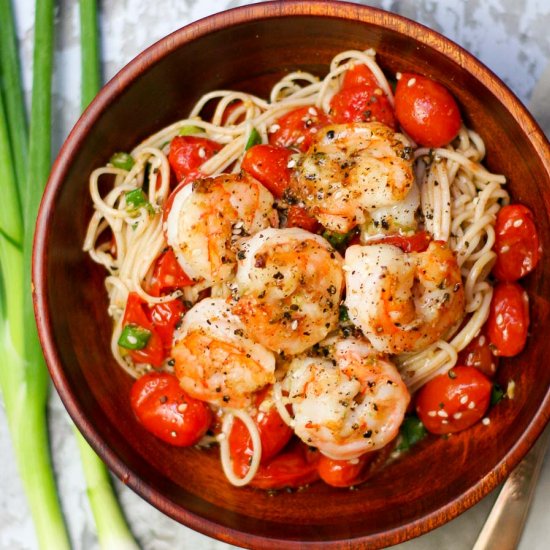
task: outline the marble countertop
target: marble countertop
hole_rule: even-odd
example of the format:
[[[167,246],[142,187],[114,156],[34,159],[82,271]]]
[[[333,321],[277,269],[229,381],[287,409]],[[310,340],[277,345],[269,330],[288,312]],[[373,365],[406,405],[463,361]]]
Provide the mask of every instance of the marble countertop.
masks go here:
[[[550,0],[373,0],[360,2],[399,13],[433,28],[465,47],[498,74],[531,110],[548,135],[550,128]],[[105,80],[109,79],[125,64],[146,47],[174,30],[200,18],[228,8],[254,3],[235,0],[113,0],[102,3],[101,19],[103,68]],[[93,521],[86,496],[80,461],[69,418],[53,389],[49,406],[53,456],[62,504],[74,548],[78,550],[92,550],[98,548]],[[54,146],[57,151],[77,118],[79,110],[79,30],[77,0],[59,0],[56,17],[57,35],[54,83]],[[143,548],[147,550],[186,548],[205,550],[221,550],[233,547],[206,537],[178,524],[155,509],[116,480],[116,488],[133,532]],[[16,468],[3,407],[0,407],[0,455],[4,459],[0,472],[0,548],[13,550],[38,548]],[[471,509],[451,522],[419,538],[394,547],[403,550],[427,550],[445,548],[464,550],[471,549],[498,493],[497,489]],[[550,505],[550,455],[547,455],[519,550],[536,550],[548,548],[548,525]],[[34,0],[15,0],[19,37],[21,42],[25,88],[30,91]],[[536,88],[539,81],[549,83],[548,87]]]

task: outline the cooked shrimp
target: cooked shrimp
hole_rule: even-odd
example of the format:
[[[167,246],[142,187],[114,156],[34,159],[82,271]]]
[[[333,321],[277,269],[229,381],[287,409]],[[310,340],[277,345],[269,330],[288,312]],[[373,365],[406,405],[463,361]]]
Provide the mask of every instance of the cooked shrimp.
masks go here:
[[[179,262],[188,276],[197,281],[204,281],[204,288],[228,280],[234,273],[236,265],[235,244],[239,238],[253,234],[269,226],[277,225],[278,219],[273,203],[273,195],[257,181],[243,173],[236,175],[226,174],[211,178],[202,179],[185,186],[175,194],[166,218],[166,235],[168,244],[172,246]]]
[[[328,229],[340,232],[347,232],[357,225],[368,220],[367,210],[392,205],[405,199],[414,181],[412,147],[405,136],[380,123],[370,122],[327,126],[317,133],[316,138],[305,155],[297,160],[297,167],[291,180],[291,189],[294,195],[303,202],[310,212]]]
[[[241,319],[251,337],[272,350],[289,354],[297,354],[325,338],[328,333],[337,327],[340,302],[344,284],[341,257],[324,238],[298,228],[268,229],[243,242],[238,254],[239,262],[236,278],[238,301],[233,310]]]
[[[175,361],[175,372],[183,389],[192,397],[218,405],[235,408],[250,406],[255,392],[274,382],[275,359],[273,353],[246,337],[243,326],[223,299],[203,299],[186,313],[172,350],[172,356]]]
[[[293,359],[281,387],[288,392],[288,402],[292,404],[295,433],[307,444],[318,448],[322,453],[331,458],[345,460],[355,459],[364,453],[382,448],[394,439],[397,435],[410,399],[410,395],[395,366],[374,350],[367,342],[355,339],[339,339],[319,357],[298,357]]]
[[[425,252],[405,253],[395,246],[384,244],[363,246],[357,245],[348,248],[345,257],[346,284],[347,292],[345,301],[350,318],[363,332],[375,349],[381,352],[396,353],[420,350],[444,336],[463,318],[465,305],[464,290],[460,271],[453,253],[443,241],[432,241]]]

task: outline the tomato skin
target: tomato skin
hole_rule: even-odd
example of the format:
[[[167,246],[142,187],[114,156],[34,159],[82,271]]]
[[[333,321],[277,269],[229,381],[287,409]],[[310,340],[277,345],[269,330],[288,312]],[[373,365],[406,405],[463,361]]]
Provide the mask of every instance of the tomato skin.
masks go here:
[[[428,147],[441,147],[452,141],[458,133],[462,123],[459,108],[454,98],[444,86],[429,78],[418,74],[404,73],[397,84],[395,95],[395,113],[400,124],[407,133],[420,145]]]
[[[378,121],[385,124],[393,129],[397,129],[397,125],[395,115],[392,107],[388,99],[379,87],[373,86],[359,85],[347,88],[343,88],[332,97],[330,104],[330,114],[334,123],[364,122]]]
[[[181,319],[186,309],[180,300],[177,299],[167,302],[156,304],[150,307],[150,317],[156,332],[159,336],[167,353],[169,353],[172,346],[172,342],[175,328]]]
[[[205,138],[192,136],[177,136],[172,139],[168,156],[168,160],[172,170],[175,173],[178,183],[191,173],[198,171],[201,165],[219,151],[223,146],[211,140]]]
[[[153,295],[158,296],[171,292],[178,288],[193,285],[194,281],[186,275],[176,258],[173,249],[169,248],[168,250],[161,254],[157,260],[153,269],[153,273],[150,291]]]
[[[306,209],[297,205],[291,205],[287,212],[287,220],[286,227],[298,227],[310,232],[315,233],[322,227],[315,218],[309,215]]]
[[[265,464],[270,461],[273,457],[283,449],[290,439],[293,433],[292,429],[285,424],[274,406],[269,411],[256,414],[253,418],[258,428],[262,447],[262,451],[261,464]],[[229,437],[230,452],[233,463],[233,468],[239,475],[244,476],[248,470],[250,459],[253,454],[252,441],[248,430],[242,421],[235,419],[232,430]]]
[[[526,342],[529,323],[529,304],[527,292],[517,283],[498,283],[494,288],[487,325],[487,332],[489,339],[495,350],[496,355],[507,357],[515,356],[522,351]]]
[[[259,181],[277,198],[281,198],[290,181],[290,170],[287,165],[290,157],[293,153],[288,149],[281,147],[265,144],[260,144],[252,147],[246,152],[241,165],[242,169],[251,175]]]
[[[279,127],[276,131],[269,134],[269,143],[276,146],[285,147],[291,147],[303,152],[308,150],[318,130],[330,123],[330,119],[324,112],[317,108],[312,106],[305,106],[294,110],[284,115],[275,122]]]
[[[358,458],[354,464],[348,460],[338,460],[332,459],[321,454],[318,464],[318,471],[321,479],[326,483],[334,487],[349,487],[362,481],[362,473],[365,468],[375,457],[376,453],[365,453]]]
[[[397,235],[390,235],[378,240],[369,241],[369,244],[390,244],[399,247],[402,251],[407,253],[412,252],[422,252],[427,249],[432,239],[430,235],[425,231],[421,231],[409,236]]]
[[[268,490],[273,490],[287,488],[292,488],[296,489],[320,479],[317,465],[320,453],[316,451],[312,451],[304,444],[300,441],[295,441],[283,452],[274,457],[271,461],[264,465],[260,465],[257,473],[250,483],[251,486],[261,489]]]
[[[476,368],[491,379],[495,374],[498,366],[499,357],[493,354],[489,337],[485,328],[483,328],[479,335],[474,338],[458,355],[458,364],[466,366],[470,366]]]
[[[175,446],[190,446],[196,444],[203,436],[209,428],[212,418],[211,410],[205,403],[187,396],[182,390],[176,377],[167,373],[148,373],[140,378],[133,384],[130,395],[131,406],[140,423],[150,432],[160,439]]]
[[[536,266],[540,258],[540,243],[532,212],[526,206],[518,204],[504,206],[498,213],[495,228],[495,239],[494,250],[498,255],[492,272],[499,281],[514,282],[531,272]]]
[[[161,367],[166,356],[165,349],[161,338],[149,317],[147,305],[137,293],[131,292],[128,297],[122,324],[123,327],[128,324],[134,324],[150,331],[151,335],[145,347],[140,350],[128,350],[129,355],[135,363],[145,363],[150,364],[155,367]]]
[[[416,412],[423,424],[429,432],[440,435],[462,431],[470,427],[476,423],[483,417],[489,406],[492,387],[490,380],[476,368],[465,366],[457,366],[450,370],[452,377],[448,373],[436,376],[419,390],[416,401]]]
[[[364,64],[357,64],[345,72],[342,84],[342,89],[351,88],[358,86],[363,86],[378,87],[378,83],[372,71]]]

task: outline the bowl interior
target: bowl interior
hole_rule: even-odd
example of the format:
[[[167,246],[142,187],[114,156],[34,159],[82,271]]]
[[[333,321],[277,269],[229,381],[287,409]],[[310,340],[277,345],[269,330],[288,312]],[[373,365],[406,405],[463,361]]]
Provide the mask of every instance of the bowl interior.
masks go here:
[[[81,250],[87,223],[92,211],[87,182],[91,170],[104,164],[114,151],[128,151],[147,135],[184,116],[202,94],[217,88],[236,88],[266,97],[271,86],[285,73],[299,68],[323,76],[332,57],[341,50],[374,47],[382,67],[390,73],[413,70],[434,77],[451,89],[459,101],[467,125],[480,133],[487,145],[487,168],[507,175],[511,196],[533,208],[545,251],[550,249],[549,219],[550,185],[547,142],[514,97],[475,60],[436,34],[396,16],[359,6],[323,3],[285,3],[244,8],[210,18],[172,35],[139,57],[107,86],[75,129],[61,153],[52,174],[39,219],[35,265],[38,322],[49,366],[60,394],[73,418],[97,451],[126,483],[169,515],[198,530],[236,544],[275,547],[286,541],[341,541],[352,538],[365,544],[388,545],[421,533],[455,516],[487,493],[531,445],[549,416],[548,389],[550,374],[543,358],[550,356],[550,339],[541,337],[549,313],[550,263],[546,260],[525,282],[531,297],[532,328],[528,347],[520,356],[502,363],[497,377],[503,384],[515,380],[516,396],[490,411],[491,422],[446,439],[429,437],[404,458],[386,467],[380,474],[354,491],[332,489],[321,483],[300,492],[272,495],[251,489],[231,487],[222,474],[216,450],[175,449],[152,437],[136,422],[129,406],[130,378],[118,368],[109,351],[111,325],[106,310],[103,269],[92,262]]]

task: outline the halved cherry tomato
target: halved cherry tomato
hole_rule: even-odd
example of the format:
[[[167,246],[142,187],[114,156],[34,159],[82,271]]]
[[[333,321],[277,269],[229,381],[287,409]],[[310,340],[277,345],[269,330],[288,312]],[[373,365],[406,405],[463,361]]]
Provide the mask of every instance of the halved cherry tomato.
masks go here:
[[[266,490],[270,490],[288,488],[298,488],[313,482],[319,479],[319,475],[317,465],[320,453],[312,450],[300,441],[295,441],[284,451],[280,454],[274,457],[269,463],[260,466],[250,485],[254,487]]]
[[[422,252],[427,249],[432,239],[430,235],[425,231],[421,231],[410,236],[396,235],[389,235],[379,240],[369,241],[369,244],[390,244],[399,247],[404,252]]]
[[[363,471],[366,467],[376,456],[376,452],[371,453],[366,453],[353,461],[347,460],[337,460],[321,455],[318,464],[318,468],[319,474],[322,480],[329,485],[336,487],[349,487],[362,481],[363,475]]]
[[[177,136],[172,139],[168,156],[168,160],[172,169],[176,176],[178,183],[192,173],[198,171],[201,165],[217,153],[222,147],[222,145],[206,138],[191,136]]]
[[[378,82],[370,69],[365,64],[357,64],[345,72],[342,84],[342,89],[355,87],[358,86],[364,86],[379,87]]]
[[[330,114],[334,123],[362,122],[378,121],[385,124],[393,129],[397,128],[396,120],[393,109],[388,99],[382,90],[379,86],[360,85],[352,87],[343,88],[332,97],[330,104]]]
[[[230,117],[234,111],[242,105],[242,100],[235,100],[228,104],[223,113],[221,123],[222,121],[222,125],[225,125]],[[238,124],[244,120],[244,116],[242,115],[236,118],[236,120],[231,123],[233,124]]]
[[[286,227],[298,227],[314,233],[322,227],[316,219],[309,215],[306,209],[297,205],[291,205],[287,212],[287,220]]]
[[[483,417],[489,406],[492,388],[492,384],[489,379],[476,368],[464,366],[457,366],[449,371],[449,373],[436,376],[420,389],[416,401],[416,410],[420,419],[428,431],[435,434],[445,434],[459,432],[472,426]]]
[[[281,147],[265,144],[260,144],[252,147],[246,152],[241,165],[242,169],[247,172],[259,181],[277,198],[281,198],[290,181],[290,169],[288,168],[289,158],[293,153],[288,149]]]
[[[270,461],[273,457],[283,449],[290,439],[293,433],[292,429],[285,424],[274,406],[268,410],[270,411],[257,413],[253,418],[258,428],[261,442],[262,451],[261,464],[265,464]],[[236,419],[229,437],[230,452],[233,463],[234,471],[239,475],[244,476],[248,470],[251,458],[253,454],[252,441],[248,430],[242,421]]]
[[[497,369],[499,358],[493,354],[492,348],[489,337],[485,328],[483,328],[479,335],[472,340],[458,355],[458,364],[466,366],[474,367],[490,378],[495,375]]]
[[[182,390],[176,377],[167,373],[148,373],[137,380],[132,387],[130,397],[131,405],[135,415],[143,426],[154,435],[164,441],[176,446],[188,446],[196,444],[203,436],[209,428],[212,418],[212,413],[207,404],[190,397]]]
[[[407,133],[419,144],[428,147],[440,147],[446,145],[455,138],[462,124],[459,108],[455,100],[448,90],[441,84],[425,76],[409,73],[403,73],[397,84],[395,95],[395,113],[400,124]]]
[[[495,243],[493,248],[497,255],[497,259],[492,272],[499,281],[511,282],[516,281],[531,272],[537,264],[540,258],[540,243],[532,212],[526,206],[519,204],[514,204],[503,207],[498,213],[495,228]]]
[[[291,111],[280,118],[275,123],[278,128],[275,132],[269,134],[269,143],[273,145],[284,147],[292,147],[304,152],[309,148],[314,137],[318,130],[330,123],[329,117],[324,112],[317,108],[312,106],[305,106]]]
[[[494,288],[489,317],[487,321],[487,333],[497,355],[507,357],[511,357],[521,352],[525,345],[529,323],[529,302],[527,293],[518,283],[498,283]]]
[[[131,325],[136,325],[147,330],[151,333],[146,345],[143,349],[135,350],[128,350],[129,355],[135,363],[145,363],[150,364],[155,367],[161,367],[166,355],[162,339],[158,333],[148,315],[148,306],[137,293],[131,292],[129,294],[124,314],[122,326]]]
[[[186,308],[180,300],[177,299],[167,302],[155,304],[150,307],[150,317],[156,332],[160,337],[164,346],[165,350],[169,351],[171,349],[175,328],[182,318]]]
[[[193,285],[194,281],[186,275],[176,258],[172,248],[170,248],[159,256],[154,265],[150,291],[153,295],[158,296],[171,292],[178,288]]]

